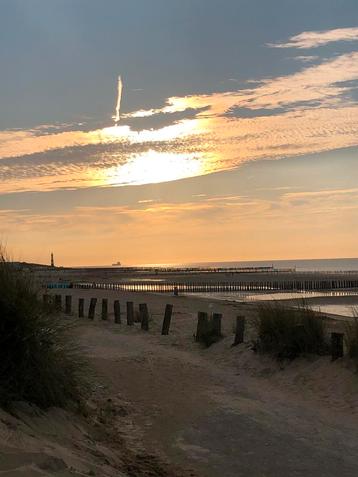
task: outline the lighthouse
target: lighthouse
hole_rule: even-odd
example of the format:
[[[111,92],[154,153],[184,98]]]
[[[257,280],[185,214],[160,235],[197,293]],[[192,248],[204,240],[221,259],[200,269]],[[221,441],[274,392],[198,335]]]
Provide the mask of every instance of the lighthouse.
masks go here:
[[[52,252],[51,253],[51,267],[54,268],[55,267],[54,260],[54,256]]]

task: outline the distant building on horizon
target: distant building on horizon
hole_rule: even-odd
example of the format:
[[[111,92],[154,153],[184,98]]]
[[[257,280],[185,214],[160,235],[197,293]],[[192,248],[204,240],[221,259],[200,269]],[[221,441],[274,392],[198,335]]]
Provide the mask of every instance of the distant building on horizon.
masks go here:
[[[55,267],[54,260],[54,255],[51,251],[51,267],[55,268],[53,267]]]

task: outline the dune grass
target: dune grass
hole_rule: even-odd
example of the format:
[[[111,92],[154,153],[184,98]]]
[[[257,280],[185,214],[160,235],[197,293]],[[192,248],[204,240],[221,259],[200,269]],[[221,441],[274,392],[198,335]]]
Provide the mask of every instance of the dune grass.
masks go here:
[[[289,308],[278,301],[276,302],[262,304],[258,306],[258,311],[256,320],[254,320],[254,325],[257,335],[257,339],[254,344],[254,349],[259,352],[268,353],[272,355],[279,360],[287,359],[291,360],[303,354],[325,354],[329,352],[324,323],[304,302],[295,308]]]
[[[354,320],[351,322],[347,322],[345,326],[345,330],[344,337],[348,355],[355,363],[358,372],[358,308],[353,308],[353,314]]]
[[[36,288],[30,278],[14,268],[8,261],[4,253],[0,251],[0,405],[7,406],[13,401],[24,400],[45,408],[51,406],[64,406],[70,401],[79,402],[89,389],[89,369],[80,352],[71,337],[71,326],[58,316],[52,306],[46,306],[39,300]]]
[[[196,341],[201,343],[207,348],[221,340],[223,336],[220,329],[218,330],[214,322],[214,316],[212,312],[204,318],[202,318],[201,324],[197,330],[197,334],[194,337]]]

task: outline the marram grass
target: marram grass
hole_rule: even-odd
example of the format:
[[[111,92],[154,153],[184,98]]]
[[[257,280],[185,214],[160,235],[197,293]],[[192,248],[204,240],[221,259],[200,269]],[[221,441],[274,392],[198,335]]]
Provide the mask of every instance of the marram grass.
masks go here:
[[[324,322],[307,306],[303,303],[295,308],[290,308],[279,302],[274,301],[269,303],[265,303],[258,306],[257,317],[254,323],[257,339],[254,345],[254,349],[259,352],[268,353],[272,355],[279,360],[288,359],[293,359],[303,354],[325,354],[329,352]]]
[[[71,335],[71,327],[50,307],[43,304],[39,299],[36,288],[29,277],[16,270],[7,260],[3,252],[0,252],[0,405],[7,406],[14,401],[24,400],[45,408],[51,406],[64,406],[70,402],[80,402],[89,390],[90,374],[89,368],[82,356]]]
[[[354,317],[353,321],[346,323],[344,337],[348,355],[355,363],[358,372],[358,308],[354,307],[353,310],[353,317]]]

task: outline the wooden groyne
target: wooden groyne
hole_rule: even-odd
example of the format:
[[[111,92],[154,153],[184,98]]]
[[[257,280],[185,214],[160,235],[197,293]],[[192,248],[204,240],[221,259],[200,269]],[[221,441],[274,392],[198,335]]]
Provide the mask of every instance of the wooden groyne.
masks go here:
[[[237,274],[252,273],[268,273],[295,272],[296,268],[276,268],[272,266],[263,266],[231,267],[181,267],[177,266],[169,267],[162,266],[156,267],[126,267],[120,266],[122,267],[91,267],[69,268],[67,267],[60,269],[68,272],[85,274],[92,273],[106,274],[107,273],[116,273],[120,275],[133,275],[137,274],[142,275],[153,275],[170,274],[174,275],[181,274],[186,274],[186,275],[195,273],[206,274],[218,274],[233,273]]]
[[[261,280],[222,282],[186,282],[188,281],[174,282],[161,281],[157,282],[143,281],[113,283],[97,282],[79,282],[71,284],[73,288],[86,289],[98,289],[133,292],[144,292],[173,293],[175,289],[180,293],[208,293],[217,292],[226,293],[241,291],[284,291],[291,292],[295,291],[338,290],[347,290],[358,289],[358,277],[349,279],[345,278],[332,279],[322,278],[300,280],[298,279]]]

